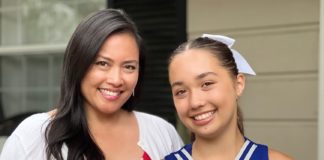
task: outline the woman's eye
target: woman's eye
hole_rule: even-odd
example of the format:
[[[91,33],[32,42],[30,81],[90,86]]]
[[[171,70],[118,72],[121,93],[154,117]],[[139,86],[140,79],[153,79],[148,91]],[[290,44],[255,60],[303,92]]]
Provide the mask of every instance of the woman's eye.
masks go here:
[[[132,65],[126,65],[125,68],[129,70],[135,70],[136,68],[136,66]]]
[[[175,92],[175,95],[178,96],[184,95],[186,91],[184,90],[179,90]]]
[[[96,65],[103,66],[108,66],[109,64],[107,62],[103,61],[99,61],[95,63]]]
[[[133,73],[137,68],[137,66],[135,65],[128,64],[123,66],[126,73]]]

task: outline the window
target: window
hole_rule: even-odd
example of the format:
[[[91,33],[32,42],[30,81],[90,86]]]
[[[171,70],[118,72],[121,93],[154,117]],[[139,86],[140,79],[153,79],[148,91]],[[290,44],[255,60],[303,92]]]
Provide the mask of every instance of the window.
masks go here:
[[[31,112],[38,112],[47,111],[57,103],[59,90],[60,76],[63,54],[67,43],[75,28],[80,21],[82,19],[90,13],[96,10],[106,8],[106,1],[104,0],[5,0],[0,0],[0,121],[5,122],[6,119],[19,116]],[[0,134],[7,133],[5,128],[0,125]]]

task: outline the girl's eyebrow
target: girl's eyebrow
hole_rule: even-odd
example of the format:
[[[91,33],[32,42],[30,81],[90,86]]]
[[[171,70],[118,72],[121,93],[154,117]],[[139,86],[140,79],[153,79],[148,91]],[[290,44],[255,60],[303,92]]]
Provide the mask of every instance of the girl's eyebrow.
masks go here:
[[[210,75],[218,76],[219,75],[213,72],[205,72],[203,73],[202,73],[196,76],[195,79],[198,80],[202,79],[207,76]],[[174,86],[179,86],[183,85],[183,82],[181,81],[177,81],[171,84],[171,88],[176,87]]]
[[[203,73],[202,73],[198,75],[197,75],[195,79],[198,80],[203,78],[209,75],[219,76],[215,73],[213,72],[205,72]]]

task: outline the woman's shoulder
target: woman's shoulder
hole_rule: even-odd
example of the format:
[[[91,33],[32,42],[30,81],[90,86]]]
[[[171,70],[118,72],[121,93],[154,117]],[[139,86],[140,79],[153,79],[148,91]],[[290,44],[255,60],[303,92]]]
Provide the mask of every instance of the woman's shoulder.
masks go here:
[[[45,130],[50,118],[49,114],[45,113],[37,113],[28,117],[21,122],[17,127],[12,134],[26,137],[27,136],[31,136],[42,135],[39,133],[43,133]]]
[[[156,124],[157,123],[161,125],[161,124],[166,125],[171,125],[168,121],[158,116],[151,114],[143,112],[138,111],[134,111],[135,115],[136,115],[137,119],[141,120],[141,122]]]
[[[150,156],[154,154],[154,158],[152,159],[159,159],[164,157],[165,155],[175,151],[182,147],[183,145],[181,138],[173,125],[162,118],[161,118],[157,116],[141,112],[135,111],[135,115],[138,121],[138,124],[140,132],[140,140],[139,144],[147,151]]]
[[[46,122],[50,119],[50,117],[48,113],[38,113],[34,114],[30,116],[25,119],[18,125],[17,129],[22,128],[28,128],[30,129],[36,127],[38,128],[40,124],[41,125],[44,124]]]
[[[166,120],[158,116],[142,112],[134,111],[136,112],[134,112],[138,121],[139,126],[141,131],[147,132],[151,133],[150,132],[154,130],[157,137],[159,134],[160,136],[164,136],[168,135],[169,136],[178,138],[179,137],[177,132],[174,126]]]
[[[50,114],[45,112],[40,112],[42,113],[36,113],[29,116],[25,119],[21,122],[24,122],[26,123],[31,121],[33,122],[35,121],[39,121],[42,120],[40,121],[48,120],[50,118]]]
[[[50,116],[46,113],[38,113],[30,116],[23,120],[8,138],[5,143],[1,154],[1,158],[6,159],[13,159],[13,157],[19,157],[16,159],[26,159],[26,156],[30,156],[35,158],[36,159],[35,157],[41,157],[43,156],[45,143],[44,132],[46,128],[47,124],[46,122],[50,119]]]
[[[273,149],[269,149],[268,154],[269,152],[269,160],[293,160],[293,158],[289,156],[288,155],[281,152]]]

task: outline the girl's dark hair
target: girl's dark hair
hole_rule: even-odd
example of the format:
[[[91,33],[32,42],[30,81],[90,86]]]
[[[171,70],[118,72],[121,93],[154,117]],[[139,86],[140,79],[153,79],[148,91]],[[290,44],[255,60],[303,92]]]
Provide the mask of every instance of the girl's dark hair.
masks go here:
[[[210,51],[221,63],[222,66],[225,67],[233,78],[237,78],[238,72],[237,66],[234,59],[232,51],[229,49],[227,45],[221,42],[214,40],[211,39],[207,37],[200,37],[193,40],[186,42],[182,43],[179,47],[175,49],[169,58],[169,62],[168,63],[170,64],[173,58],[178,54],[182,53],[187,50],[190,49],[202,49]],[[237,124],[240,131],[244,136],[243,116],[240,108],[238,105],[237,114]]]
[[[134,23],[123,11],[115,9],[105,9],[96,12],[87,17],[78,25],[69,42],[64,55],[63,68],[59,103],[55,114],[46,129],[45,135],[47,144],[46,149],[47,158],[48,160],[52,157],[58,160],[63,160],[62,152],[61,151],[63,144],[66,144],[68,148],[68,160],[77,160],[88,159],[103,160],[105,159],[103,153],[94,141],[89,131],[84,106],[84,98],[81,92],[81,82],[88,70],[90,66],[94,61],[101,47],[107,38],[114,34],[118,34],[122,32],[126,32],[132,34],[136,40],[139,48],[139,78],[135,90],[135,96],[131,96],[121,108],[128,111],[133,111],[135,100],[138,98],[143,76],[144,66],[144,50],[142,40]]]

